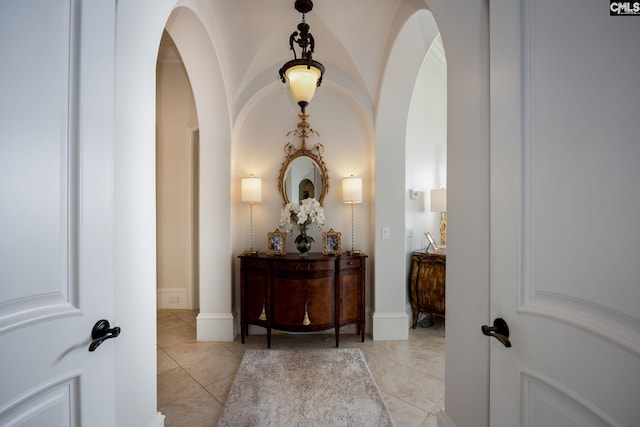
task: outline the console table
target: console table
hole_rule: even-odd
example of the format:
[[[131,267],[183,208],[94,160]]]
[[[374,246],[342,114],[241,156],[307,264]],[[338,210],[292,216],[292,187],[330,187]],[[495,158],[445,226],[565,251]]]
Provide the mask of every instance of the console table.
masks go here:
[[[363,342],[365,331],[365,297],[366,255],[356,255],[328,256],[318,253],[309,253],[305,258],[296,253],[282,256],[252,255],[240,255],[241,305],[241,336],[243,344],[250,324],[261,326],[267,329],[267,346],[271,347],[271,328],[284,331],[305,332],[321,331],[335,328],[336,347],[339,347],[339,328],[348,324],[356,324]]]
[[[446,265],[446,254],[430,254],[423,251],[415,251],[412,256],[412,266],[410,282],[410,292],[413,315],[412,322],[412,329],[416,328],[419,312],[422,312],[430,316],[445,317],[445,287]]]

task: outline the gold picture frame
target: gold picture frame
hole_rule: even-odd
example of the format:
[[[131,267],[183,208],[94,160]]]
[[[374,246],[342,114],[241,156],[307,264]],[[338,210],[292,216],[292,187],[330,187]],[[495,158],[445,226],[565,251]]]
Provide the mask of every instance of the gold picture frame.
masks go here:
[[[323,232],[323,255],[341,255],[342,251],[341,242],[341,232],[337,232],[331,229],[327,232]]]
[[[427,246],[426,250],[427,254],[430,246],[431,248],[432,246],[434,253],[439,253],[440,249],[438,245],[435,242],[430,232],[425,232],[424,234],[427,239],[429,244]]]
[[[267,246],[266,251],[267,255],[273,256],[277,256],[286,255],[286,233],[282,232],[278,228],[273,232],[267,232]]]

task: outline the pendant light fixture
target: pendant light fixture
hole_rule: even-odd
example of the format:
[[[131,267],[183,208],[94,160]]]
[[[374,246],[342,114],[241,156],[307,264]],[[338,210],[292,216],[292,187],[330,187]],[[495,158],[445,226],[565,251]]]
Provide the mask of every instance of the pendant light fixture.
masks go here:
[[[309,26],[305,21],[305,14],[312,10],[314,3],[310,0],[296,0],[294,6],[296,10],[302,14],[302,22],[297,26],[297,30],[292,33],[289,38],[290,49],[293,51],[294,59],[287,62],[280,68],[279,73],[281,79],[283,83],[289,82],[290,89],[293,97],[300,107],[303,114],[305,113],[305,109],[313,97],[316,90],[321,84],[325,69],[320,62],[313,60],[312,56],[315,44],[313,36],[309,31]],[[300,56],[299,58],[294,47],[294,42],[300,49]]]

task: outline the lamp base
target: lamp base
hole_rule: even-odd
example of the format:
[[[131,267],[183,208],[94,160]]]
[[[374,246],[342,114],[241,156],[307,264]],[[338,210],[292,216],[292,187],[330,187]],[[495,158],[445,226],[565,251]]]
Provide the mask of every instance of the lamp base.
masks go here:
[[[243,255],[254,256],[258,255],[259,253],[258,251],[252,248],[249,249],[244,251],[243,254]]]
[[[356,249],[352,248],[352,249],[347,251],[347,254],[350,255],[360,255],[361,253],[362,252],[358,249]]]
[[[446,212],[441,212],[440,232],[441,236],[441,246],[446,246],[447,223],[447,216]]]

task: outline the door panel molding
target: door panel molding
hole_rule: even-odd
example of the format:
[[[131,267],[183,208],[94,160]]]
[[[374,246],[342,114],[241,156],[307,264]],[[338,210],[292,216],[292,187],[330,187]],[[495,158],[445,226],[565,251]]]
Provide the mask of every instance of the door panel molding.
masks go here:
[[[592,402],[579,395],[561,384],[532,370],[520,368],[519,372],[521,393],[521,427],[534,427],[539,424],[541,420],[546,419],[544,425],[555,426],[567,426],[571,425],[582,426],[623,427],[620,423],[613,419]],[[593,424],[596,419],[601,423]]]
[[[564,295],[538,291],[532,297],[528,297],[518,306],[518,313],[530,314],[553,319],[584,330],[595,335],[603,338],[640,356],[640,320],[602,305]]]
[[[69,374],[38,385],[0,408],[0,425],[41,425],[76,426],[81,425],[74,402],[77,398],[81,371],[76,371]]]
[[[17,329],[37,323],[59,318],[81,315],[81,310],[71,305],[61,293],[46,294],[34,295],[21,299],[0,304],[0,335],[13,331]]]
[[[598,231],[576,219],[577,224],[570,230],[558,227],[552,216],[563,214],[556,211],[559,207],[537,202],[539,197],[549,200],[549,194],[542,194],[540,188],[549,189],[555,183],[557,187],[565,189],[574,187],[574,180],[587,180],[594,175],[592,164],[569,159],[572,173],[568,176],[548,176],[549,171],[539,165],[554,164],[557,155],[563,156],[567,153],[554,149],[555,139],[572,140],[550,131],[556,122],[554,117],[544,115],[549,95],[559,89],[551,76],[553,69],[549,64],[559,64],[559,57],[550,62],[549,41],[560,38],[537,21],[537,17],[553,15],[556,9],[554,2],[534,2],[530,0],[521,0],[520,17],[521,32],[520,53],[521,76],[520,80],[521,138],[519,151],[521,155],[521,228],[520,277],[518,313],[526,313],[551,318],[592,333],[640,355],[640,319],[633,314],[634,305],[624,306],[607,297],[606,293],[566,286],[565,282],[576,283],[589,280],[585,275],[588,265],[600,261],[596,251],[589,251],[569,257],[563,254],[564,249],[562,243],[557,246],[554,238],[561,234],[560,241],[581,242],[585,248],[597,247],[597,236],[605,231]],[[589,211],[592,200],[592,194],[572,194],[572,202],[583,208],[577,212]],[[558,264],[551,275],[536,277],[533,272],[541,273],[538,266],[552,266],[560,258],[566,262]],[[602,286],[616,292],[615,281],[607,279],[607,274],[602,272]],[[558,195],[554,197],[562,207],[567,195],[558,189]],[[584,215],[596,222],[600,215]],[[571,289],[573,294],[562,294],[563,289]],[[568,72],[577,65],[566,66]],[[580,13],[577,7],[572,13]],[[637,277],[632,271],[629,277]],[[611,306],[602,304],[611,301]]]
[[[21,184],[12,186],[3,197],[8,203],[1,231],[7,252],[1,254],[4,261],[0,277],[5,286],[0,306],[0,335],[24,326],[52,319],[80,314],[78,293],[80,201],[80,166],[79,131],[80,39],[81,25],[79,0],[56,0],[33,6],[33,13],[21,11],[11,19],[18,23],[8,25],[12,39],[23,41],[8,52],[3,52],[8,62],[14,64],[26,78],[9,84],[6,96],[13,101],[14,109],[29,111],[28,118],[7,124],[8,155],[2,165],[3,172],[4,181]],[[26,23],[37,20],[38,10],[47,7],[47,38],[31,38],[31,28]],[[39,216],[44,212],[52,213],[45,221]],[[23,220],[30,221],[31,227],[21,226]],[[38,240],[38,245],[29,245],[30,239]],[[22,167],[26,158],[30,161],[29,167]],[[24,61],[25,56],[32,60]]]

